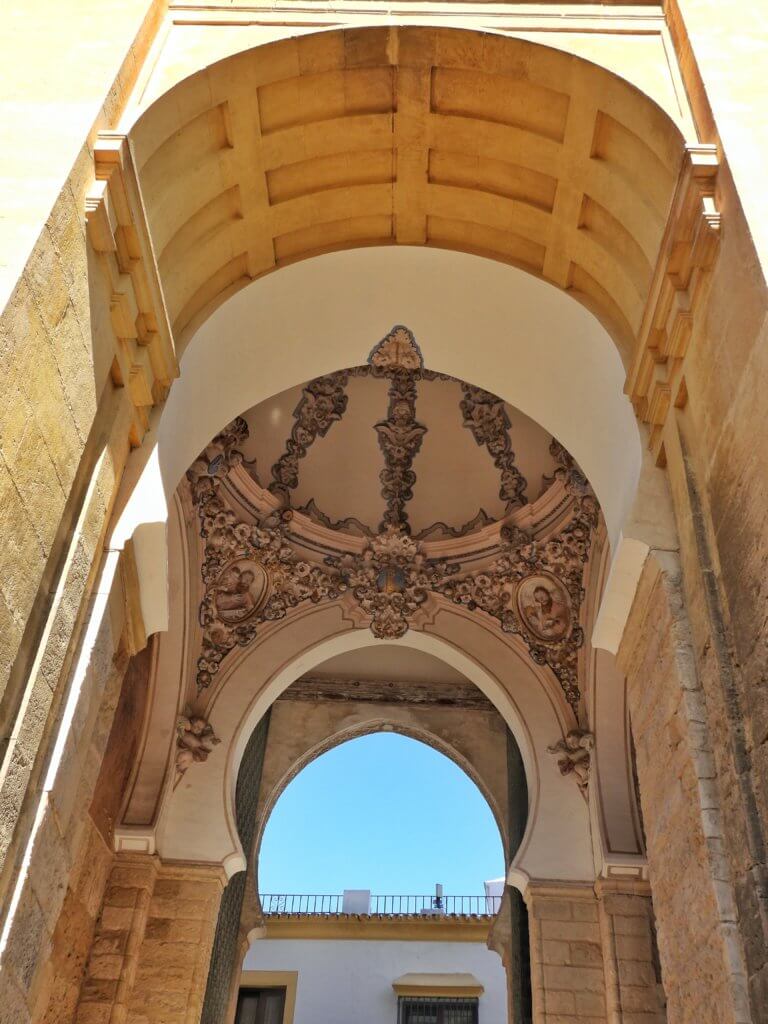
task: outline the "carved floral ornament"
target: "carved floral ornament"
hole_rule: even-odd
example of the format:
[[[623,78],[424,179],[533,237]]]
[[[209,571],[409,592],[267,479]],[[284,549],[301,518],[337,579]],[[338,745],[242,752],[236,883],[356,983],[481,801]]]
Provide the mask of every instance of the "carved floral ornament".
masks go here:
[[[366,365],[339,371],[312,380],[303,387],[302,396],[293,413],[293,424],[283,452],[273,465],[267,489],[287,505],[291,504],[291,492],[298,489],[302,463],[315,443],[328,435],[334,424],[343,419],[348,407],[347,387],[353,377],[371,377],[389,380],[387,414],[373,425],[384,462],[379,478],[385,508],[379,531],[391,524],[411,534],[407,510],[417,478],[412,466],[428,428],[417,419],[418,386],[421,381],[454,381],[451,377],[425,368],[422,355],[413,335],[405,326],[395,326],[372,350]],[[510,437],[511,426],[504,403],[500,398],[475,386],[461,382],[462,397],[457,410],[464,428],[469,430],[478,446],[486,449],[498,473],[499,495],[508,512],[525,504],[527,481],[516,465]],[[376,536],[370,527],[352,518],[334,523],[311,498],[299,511],[330,529],[349,530],[364,536]],[[463,536],[493,521],[482,508],[470,521],[457,528],[435,522],[419,535],[424,539],[433,534],[451,537]]]
[[[312,561],[298,553],[293,510],[288,503],[294,464],[279,460],[282,508],[254,513],[254,521],[243,521],[228,506],[221,488],[225,477],[243,458],[237,447],[247,438],[248,425],[239,417],[220,433],[196,461],[187,474],[205,545],[202,572],[205,590],[199,613],[203,634],[197,669],[197,690],[208,688],[230,650],[252,643],[262,623],[281,619],[299,605],[344,599],[353,603],[376,637],[386,641],[404,636],[429,598],[441,598],[490,617],[502,631],[520,635],[536,663],[551,668],[575,711],[579,702],[578,651],[584,640],[578,617],[583,595],[583,576],[599,514],[597,501],[568,453],[554,440],[551,451],[558,464],[555,474],[572,500],[570,520],[556,535],[538,541],[511,524],[502,528],[499,546],[480,571],[462,556],[440,559],[427,556],[423,542],[410,536],[404,509],[411,482],[409,461],[421,442],[421,426],[415,419],[411,398],[412,374],[424,372],[419,351],[406,343],[411,336],[398,327],[370,354],[372,368],[390,377],[390,414],[379,436],[386,463],[381,475],[388,508],[377,535],[367,538],[362,551],[329,550]],[[327,428],[344,404],[334,390],[347,371],[334,375],[332,388],[318,391],[309,418],[292,435],[297,454],[311,437]],[[480,412],[471,411],[473,433],[487,439],[497,465],[504,465],[509,449],[486,424],[503,422],[495,398],[481,391]],[[418,354],[419,370],[411,368]]]

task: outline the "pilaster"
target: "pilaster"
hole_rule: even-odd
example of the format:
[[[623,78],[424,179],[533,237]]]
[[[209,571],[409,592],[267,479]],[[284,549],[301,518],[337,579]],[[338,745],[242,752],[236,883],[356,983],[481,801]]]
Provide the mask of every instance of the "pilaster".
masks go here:
[[[654,925],[649,882],[614,879],[599,879],[595,887],[598,903],[598,915],[602,942],[606,989],[606,1009],[608,1024],[662,1024],[666,1021],[665,1002],[654,954]]]
[[[674,553],[656,552],[646,561],[618,654],[618,663],[627,676],[628,701],[637,758],[637,768],[663,980],[670,1024],[745,1024],[752,1020],[748,1002],[743,949],[739,936],[733,881],[726,853],[713,740],[708,724],[705,697],[697,671],[688,617],[683,600],[680,561]]]
[[[115,859],[107,885],[75,1017],[75,1024],[95,1024],[103,1021],[112,1024],[121,1024],[128,1019],[129,1003],[139,961],[139,955],[149,916],[150,905],[159,867],[158,857],[121,853]]]
[[[129,1024],[197,1024],[201,1017],[203,1001],[220,902],[226,879],[222,868],[218,865],[173,863],[159,868],[149,908],[147,924],[139,952],[136,980],[130,1001]]]
[[[592,884],[531,881],[526,889],[525,899],[529,912],[531,973],[534,1024],[607,1024],[605,978],[597,898]]]
[[[204,864],[164,863],[155,855],[118,853],[109,878],[75,1018],[75,1024],[195,1024],[200,1018],[217,916],[225,879],[220,866]]]

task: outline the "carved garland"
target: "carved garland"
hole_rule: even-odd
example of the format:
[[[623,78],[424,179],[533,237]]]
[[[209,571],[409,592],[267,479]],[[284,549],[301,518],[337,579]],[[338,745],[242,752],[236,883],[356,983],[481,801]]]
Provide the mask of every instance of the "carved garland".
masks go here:
[[[327,564],[336,569],[362,610],[371,620],[371,630],[378,639],[398,639],[407,632],[410,620],[427,599],[431,590],[435,590],[443,578],[458,570],[459,566],[450,566],[444,561],[430,560],[425,557],[420,544],[394,526],[389,526],[370,542],[361,555],[332,556],[326,559]]]
[[[509,433],[511,425],[504,403],[500,398],[478,387],[462,382],[463,399],[460,404],[463,417],[463,426],[471,431],[477,444],[486,448],[500,474],[499,497],[507,504],[507,511],[526,503],[525,492],[527,482],[515,463],[515,454],[512,448]]]
[[[393,528],[410,532],[405,504],[412,499],[416,475],[412,469],[413,460],[420,448],[427,428],[416,420],[415,413],[417,391],[415,373],[406,369],[389,371],[390,380],[388,414],[386,419],[375,424],[381,450],[384,456],[385,466],[379,475],[382,486],[382,496],[386,503],[386,508],[379,530]]]
[[[517,529],[502,531],[502,551],[486,572],[462,571],[461,565],[427,558],[420,543],[392,524],[367,543],[362,553],[327,557],[323,566],[298,558],[289,538],[292,510],[269,513],[254,523],[241,522],[225,504],[219,492],[223,477],[243,459],[235,446],[247,436],[247,425],[239,418],[218,435],[187,473],[199,517],[201,535],[206,542],[202,576],[206,590],[199,610],[203,639],[197,674],[198,689],[208,687],[227,653],[237,646],[247,646],[255,637],[260,623],[280,619],[300,603],[334,600],[348,591],[370,621],[373,634],[382,640],[403,637],[413,617],[431,593],[494,617],[503,631],[521,635],[535,662],[551,667],[573,709],[579,704],[578,651],[584,640],[578,621],[584,567],[588,559],[592,532],[598,521],[598,505],[569,455],[555,442],[551,450],[560,463],[557,472],[575,501],[573,520],[556,536],[539,544]]]
[[[273,481],[269,484],[269,491],[279,495],[287,504],[290,490],[297,488],[299,477],[299,463],[306,455],[309,448],[318,437],[324,437],[334,422],[340,420],[347,408],[348,398],[345,391],[349,376],[348,371],[340,371],[313,380],[303,388],[302,397],[294,411],[294,423],[284,452],[272,468]]]
[[[445,582],[436,588],[438,592],[471,610],[479,609],[494,617],[503,631],[520,635],[536,663],[550,667],[558,679],[569,703],[576,709],[580,698],[578,683],[578,651],[584,640],[583,630],[578,624],[578,615],[583,597],[582,584],[584,569],[589,557],[592,532],[598,523],[598,504],[592,495],[577,497],[574,518],[558,535],[541,543],[532,541],[516,530],[507,534],[504,548],[489,570]]]
[[[373,348],[365,365],[314,379],[303,388],[302,396],[293,413],[294,421],[284,452],[272,467],[269,490],[280,497],[286,507],[290,506],[290,492],[298,487],[300,463],[316,440],[326,436],[334,422],[342,419],[348,404],[347,385],[350,377],[373,375],[390,379],[387,417],[374,424],[385,464],[379,476],[386,508],[378,530],[394,526],[410,534],[406,505],[412,499],[416,476],[412,466],[428,428],[416,419],[417,385],[420,380],[455,380],[447,375],[425,369],[421,352],[411,330],[398,324]],[[462,383],[463,398],[460,404],[464,427],[470,429],[477,444],[486,448],[500,474],[499,496],[506,503],[507,511],[526,503],[525,492],[527,482],[516,465],[509,434],[510,422],[502,400],[483,389]],[[353,518],[333,522],[311,499],[299,511],[330,529],[349,531],[360,536],[373,537],[372,529]],[[420,540],[438,533],[448,537],[460,537],[493,521],[481,508],[475,517],[459,528],[437,522],[419,533]]]

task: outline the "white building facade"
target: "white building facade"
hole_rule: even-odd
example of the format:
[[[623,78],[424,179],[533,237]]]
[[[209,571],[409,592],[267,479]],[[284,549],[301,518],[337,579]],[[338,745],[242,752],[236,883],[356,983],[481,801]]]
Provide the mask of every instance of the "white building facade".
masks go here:
[[[508,1024],[506,973],[499,955],[487,947],[492,918],[488,916],[442,915],[302,915],[268,916],[263,930],[252,933],[241,976],[237,1024]]]

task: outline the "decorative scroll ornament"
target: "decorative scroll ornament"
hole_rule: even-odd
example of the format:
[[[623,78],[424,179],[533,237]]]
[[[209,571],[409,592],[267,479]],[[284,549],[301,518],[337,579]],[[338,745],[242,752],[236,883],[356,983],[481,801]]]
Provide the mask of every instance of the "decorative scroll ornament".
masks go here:
[[[197,683],[200,689],[208,686],[226,654],[236,646],[246,646],[256,637],[259,623],[283,618],[290,609],[305,601],[315,603],[338,598],[345,588],[344,583],[320,567],[297,557],[287,539],[287,529],[293,514],[288,510],[266,516],[254,525],[238,521],[217,495],[207,501],[201,513],[201,533],[207,540],[203,572],[206,591],[200,607],[200,623],[203,628],[203,648],[198,663]],[[259,578],[254,571],[245,567],[258,566]]]
[[[577,729],[569,731],[564,738],[547,748],[549,753],[559,755],[557,765],[562,776],[572,775],[575,780],[582,795],[586,798],[590,779],[591,759],[591,753],[594,747],[594,734]]]
[[[188,473],[200,524],[200,534],[206,541],[202,574],[206,590],[199,609],[199,620],[203,630],[202,651],[197,664],[197,689],[208,687],[226,654],[237,646],[247,646],[255,637],[259,623],[284,617],[288,609],[303,602],[337,598],[345,588],[343,581],[334,578],[322,568],[297,558],[287,539],[287,529],[293,514],[289,509],[269,514],[253,524],[240,521],[219,494],[224,465],[236,465],[240,460],[232,446],[248,436],[232,429],[232,423],[212,443],[224,456],[207,478],[198,473],[202,455]]]
[[[253,640],[261,623],[279,619],[303,602],[335,600],[348,591],[368,620],[376,638],[388,640],[402,637],[431,593],[496,619],[502,631],[520,635],[535,662],[552,670],[575,712],[580,701],[578,652],[585,638],[578,622],[584,572],[599,514],[597,502],[569,454],[554,441],[551,450],[558,464],[555,474],[572,500],[572,516],[560,533],[538,542],[510,523],[502,529],[499,553],[486,569],[478,570],[455,561],[428,559],[421,544],[401,524],[388,522],[377,536],[368,540],[360,553],[329,554],[322,565],[298,556],[290,530],[293,513],[289,508],[258,515],[256,522],[241,522],[219,494],[222,478],[243,459],[235,448],[247,435],[247,425],[237,419],[219,434],[187,472],[205,546],[202,574],[205,591],[199,610],[203,635],[197,675],[198,689],[209,686],[228,652]],[[410,371],[396,371],[397,378],[410,376]]]
[[[231,469],[243,462],[243,455],[237,446],[242,444],[247,438],[249,432],[247,422],[241,417],[237,417],[215,437],[187,471],[187,479],[189,480],[193,499],[196,505],[201,505],[216,492],[217,482],[227,476]]]
[[[525,642],[535,663],[550,667],[561,684],[567,700],[575,709],[580,699],[578,661],[578,651],[584,640],[583,631],[578,624],[578,615],[583,596],[582,581],[590,551],[592,534],[599,521],[597,500],[590,494],[581,495],[581,475],[565,452],[560,461],[567,492],[575,497],[574,516],[559,534],[541,542],[533,541],[516,528],[501,532],[505,547],[487,570],[443,582],[435,589],[450,599],[473,610],[479,609],[496,618],[503,631],[520,635]]]
[[[327,559],[328,564],[335,566],[360,607],[371,619],[371,630],[377,638],[387,640],[400,638],[407,632],[410,620],[442,578],[458,570],[458,566],[449,568],[444,561],[427,560],[419,543],[393,526],[389,526],[366,546],[361,555],[346,555]]]
[[[221,742],[216,736],[212,727],[208,721],[201,716],[180,716],[177,723],[177,751],[175,763],[179,774],[184,774],[193,763],[205,762],[213,749]]]
[[[409,329],[401,325],[395,325],[387,336],[375,345],[368,357],[368,362],[375,370],[384,371],[402,370],[409,371],[418,371],[423,370],[424,364],[423,357],[413,334]]]
[[[291,495],[300,485],[301,463],[317,440],[325,437],[334,423],[342,419],[348,408],[347,386],[353,377],[387,378],[389,382],[387,417],[373,424],[384,459],[384,467],[379,475],[386,508],[378,530],[393,525],[410,534],[407,511],[417,479],[412,466],[428,428],[415,417],[419,383],[423,381],[447,381],[459,383],[455,378],[425,368],[422,354],[412,332],[406,326],[396,325],[371,351],[366,364],[319,377],[304,385],[301,398],[293,412],[293,424],[283,452],[271,468],[272,479],[267,485],[270,492],[280,497],[285,508],[297,506],[291,502]],[[499,474],[499,494],[509,510],[526,503],[526,481],[517,467],[509,436],[510,424],[503,400],[479,388],[462,384],[464,398],[460,404],[464,427],[470,428],[477,443],[487,449]],[[297,511],[327,528],[360,536],[373,536],[375,530],[353,517],[333,521],[310,496]],[[421,531],[419,539],[461,537],[493,521],[481,508],[471,520],[459,527],[435,522]],[[261,485],[254,468],[250,472]]]
[[[386,510],[379,529],[395,528],[410,533],[405,505],[412,499],[416,475],[411,468],[413,460],[420,448],[427,428],[416,420],[415,411],[417,390],[415,377],[409,370],[392,373],[389,391],[388,418],[375,424],[380,447],[384,455],[385,466],[380,475],[382,486],[382,496],[386,502]]]
[[[512,449],[509,432],[511,425],[503,400],[485,390],[462,382],[463,398],[460,405],[463,416],[463,425],[470,430],[477,444],[485,447],[492,458],[495,466],[500,472],[500,482],[499,497],[506,503],[508,511],[527,502],[525,492],[527,481],[515,464],[515,454]]]

